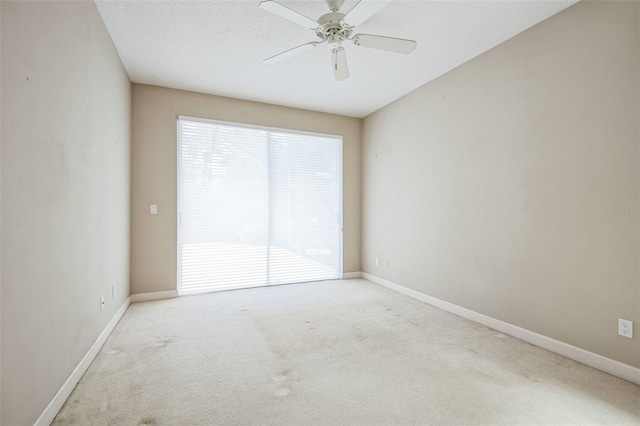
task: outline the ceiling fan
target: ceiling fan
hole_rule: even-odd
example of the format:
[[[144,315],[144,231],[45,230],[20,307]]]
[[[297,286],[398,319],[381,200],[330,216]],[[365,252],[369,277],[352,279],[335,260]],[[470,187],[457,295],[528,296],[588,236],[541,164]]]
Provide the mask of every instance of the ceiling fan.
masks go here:
[[[415,50],[417,41],[369,34],[352,34],[355,28],[388,4],[392,0],[361,0],[346,14],[339,12],[345,0],[325,0],[330,11],[314,21],[272,0],[266,0],[259,4],[260,8],[307,28],[314,30],[321,41],[315,41],[306,43],[288,50],[264,60],[268,65],[284,60],[325,43],[331,47],[331,54],[335,79],[339,81],[349,77],[349,73],[345,51],[342,45],[343,41],[348,41],[357,46],[377,49],[399,53],[408,54]]]

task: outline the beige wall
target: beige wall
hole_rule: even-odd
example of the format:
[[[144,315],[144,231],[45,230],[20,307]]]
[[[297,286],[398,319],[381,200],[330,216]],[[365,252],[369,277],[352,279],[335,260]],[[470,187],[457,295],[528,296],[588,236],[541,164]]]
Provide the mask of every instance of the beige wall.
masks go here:
[[[334,115],[227,98],[152,86],[134,84],[132,94],[132,137],[131,290],[132,294],[176,289],[176,258],[177,254],[176,237],[177,193],[176,170],[176,116],[181,115],[307,131],[343,135],[344,191],[343,196],[344,224],[343,261],[344,272],[360,271],[360,130],[361,120]],[[158,215],[149,215],[149,204],[158,204]]]
[[[605,217],[605,210],[639,210],[639,26],[637,2],[580,2],[367,117],[363,126],[363,270],[402,285],[605,356],[640,368],[639,217]],[[636,325],[635,339],[617,336],[617,317],[632,319]],[[375,266],[375,258],[389,259],[389,267]]]
[[[1,213],[2,349],[2,425],[32,425],[129,295],[129,278],[130,83],[93,2],[2,2],[2,71]],[[100,312],[98,298],[106,296],[106,308]],[[110,297],[114,285],[115,297]]]

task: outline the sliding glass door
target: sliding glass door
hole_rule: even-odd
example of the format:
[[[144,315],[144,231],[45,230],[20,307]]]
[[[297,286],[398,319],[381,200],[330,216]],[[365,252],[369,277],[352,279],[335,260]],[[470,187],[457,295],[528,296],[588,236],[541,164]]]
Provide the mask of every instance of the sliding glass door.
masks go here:
[[[191,294],[216,290],[339,278],[341,274],[342,254],[342,141],[341,137],[250,127],[199,119],[180,117],[178,123],[178,287],[180,294]]]

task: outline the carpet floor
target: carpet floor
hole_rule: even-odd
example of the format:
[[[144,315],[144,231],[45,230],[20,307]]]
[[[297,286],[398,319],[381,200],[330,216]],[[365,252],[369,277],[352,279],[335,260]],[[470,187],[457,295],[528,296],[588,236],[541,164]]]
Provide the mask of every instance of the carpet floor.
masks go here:
[[[132,304],[57,416],[52,424],[134,425],[411,425],[620,424],[640,424],[640,386],[633,384],[363,280],[350,280],[300,284],[222,292],[167,300]]]

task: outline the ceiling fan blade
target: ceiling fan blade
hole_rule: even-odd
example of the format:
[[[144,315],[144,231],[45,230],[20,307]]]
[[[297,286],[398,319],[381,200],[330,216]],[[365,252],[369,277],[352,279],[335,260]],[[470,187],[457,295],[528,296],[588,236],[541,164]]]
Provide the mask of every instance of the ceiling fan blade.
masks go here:
[[[332,59],[334,71],[335,78],[337,81],[346,80],[349,76],[349,72],[345,53],[344,48],[340,47],[332,50]]]
[[[361,24],[378,11],[388,4],[392,0],[360,0],[346,15],[342,20],[351,27],[355,27]]]
[[[318,42],[310,42],[293,48],[273,56],[266,59],[262,62],[269,64],[273,64],[289,58],[296,55],[301,53],[312,49],[318,45]]]
[[[309,29],[314,29],[318,27],[318,23],[302,15],[297,12],[282,5],[274,1],[268,0],[267,1],[263,1],[258,5],[262,9],[268,11],[283,18]]]
[[[417,42],[413,40],[402,39],[368,34],[358,34],[353,37],[353,43],[358,46],[383,50],[404,54],[408,54],[414,51],[417,45]]]

